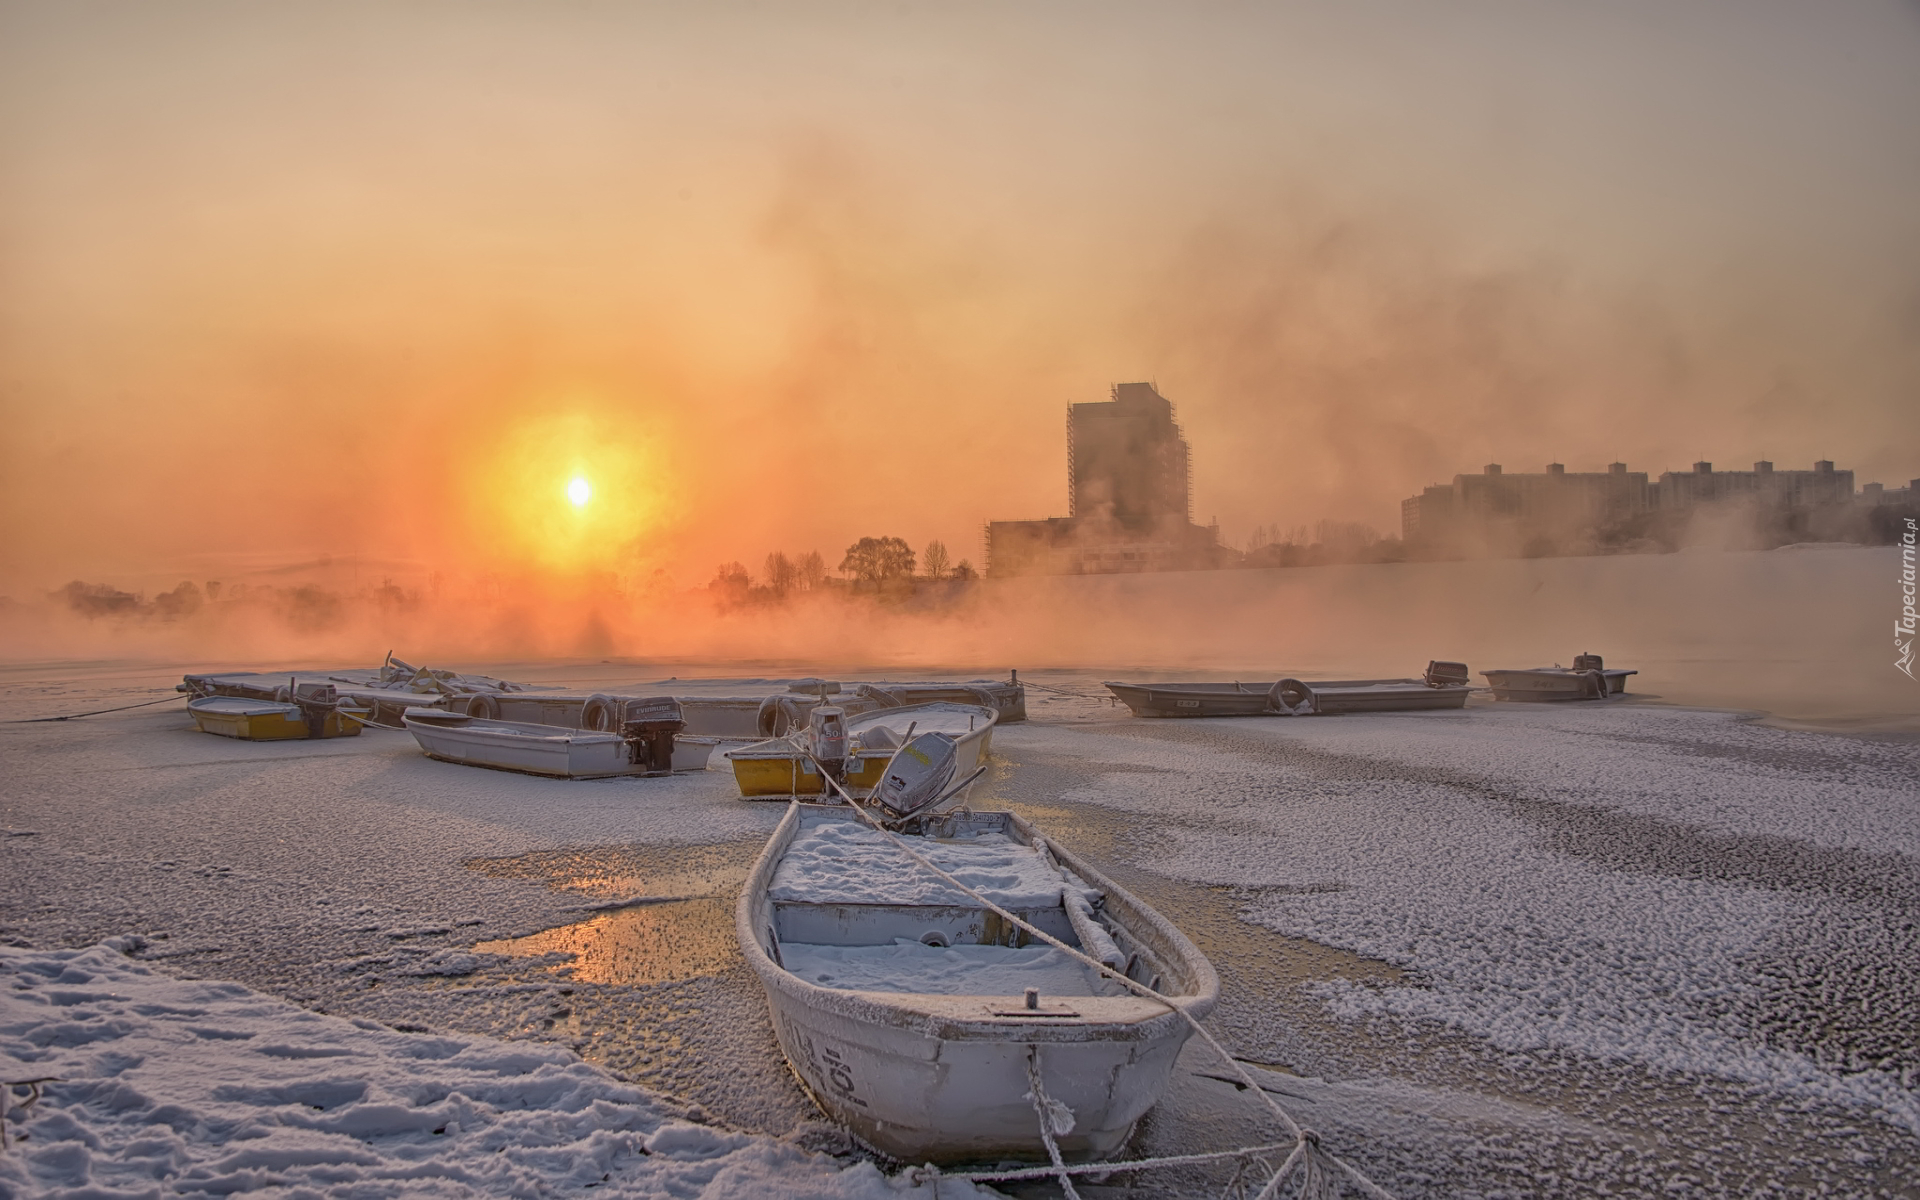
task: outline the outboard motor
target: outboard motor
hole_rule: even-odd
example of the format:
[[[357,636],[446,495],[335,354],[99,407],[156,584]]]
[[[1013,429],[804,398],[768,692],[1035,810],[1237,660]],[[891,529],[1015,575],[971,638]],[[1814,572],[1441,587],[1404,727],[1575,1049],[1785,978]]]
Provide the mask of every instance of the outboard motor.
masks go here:
[[[808,716],[807,751],[820,767],[837,780],[843,779],[849,746],[844,710],[836,706],[823,705],[813,709]]]
[[[644,767],[647,776],[667,775],[671,770],[675,735],[684,729],[685,723],[679,702],[674,697],[658,697],[628,701],[619,732],[628,744],[631,764]]]
[[[298,683],[290,680],[290,702],[298,707],[307,730],[306,737],[310,739],[325,737],[326,718],[337,709],[339,703],[336,688],[330,683]]]
[[[1572,669],[1577,672],[1592,671],[1599,671],[1604,669],[1603,658],[1599,655],[1583,653],[1574,657]]]
[[[896,817],[905,817],[939,799],[953,778],[957,765],[957,744],[951,736],[941,732],[931,732],[917,735],[895,755],[875,794],[881,805]]]
[[[1466,686],[1470,684],[1471,677],[1467,664],[1460,662],[1433,660],[1429,664],[1424,675],[1424,682],[1431,687]]]

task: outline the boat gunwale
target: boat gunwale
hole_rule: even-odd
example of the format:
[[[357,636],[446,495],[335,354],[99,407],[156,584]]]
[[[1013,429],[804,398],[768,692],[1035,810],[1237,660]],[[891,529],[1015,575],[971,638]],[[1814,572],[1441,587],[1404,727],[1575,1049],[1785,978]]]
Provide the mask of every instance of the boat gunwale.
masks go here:
[[[1149,695],[1188,696],[1207,698],[1239,697],[1264,701],[1278,681],[1257,690],[1250,686],[1242,686],[1240,690],[1226,690],[1236,685],[1226,683],[1188,682],[1162,685],[1104,681],[1103,685],[1118,694],[1128,690]],[[1318,693],[1334,690],[1356,690],[1366,688],[1402,687],[1439,694],[1473,690],[1472,685],[1463,683],[1431,684],[1417,677],[1323,681],[1305,680],[1295,681]]]
[[[960,1002],[1017,1002],[1019,997],[880,992],[830,988],[806,981],[772,960],[755,928],[763,916],[771,920],[770,878],[798,832],[806,809],[844,809],[837,805],[806,805],[793,801],[750,872],[736,904],[736,934],[746,961],[765,988],[777,990],[794,1002],[864,1024],[901,1029],[943,1041],[1019,1041],[1024,1042],[1151,1041],[1188,1027],[1186,1013],[1198,1021],[1219,1003],[1219,975],[1199,949],[1166,918],[1075,855],[1053,843],[1017,814],[1007,813],[1012,825],[1032,846],[1044,846],[1057,862],[1105,895],[1110,912],[1117,898],[1134,921],[1121,923],[1134,940],[1144,942],[1133,926],[1145,925],[1168,944],[1192,977],[1189,989],[1162,1002],[1133,994],[1108,997],[1059,997],[1062,1002],[1101,1008],[1126,1006],[1126,1015],[1025,1017],[991,1015],[973,1018],[942,1010]]]

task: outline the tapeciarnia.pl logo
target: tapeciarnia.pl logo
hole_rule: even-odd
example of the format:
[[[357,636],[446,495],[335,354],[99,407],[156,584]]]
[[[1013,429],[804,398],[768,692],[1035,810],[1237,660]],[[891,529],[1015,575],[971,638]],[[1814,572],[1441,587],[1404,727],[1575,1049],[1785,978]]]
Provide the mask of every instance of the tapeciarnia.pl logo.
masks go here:
[[[1895,625],[1896,668],[1914,679],[1916,616],[1916,518],[1907,517],[1901,544],[1901,573],[1900,578],[1902,598],[1901,614]]]

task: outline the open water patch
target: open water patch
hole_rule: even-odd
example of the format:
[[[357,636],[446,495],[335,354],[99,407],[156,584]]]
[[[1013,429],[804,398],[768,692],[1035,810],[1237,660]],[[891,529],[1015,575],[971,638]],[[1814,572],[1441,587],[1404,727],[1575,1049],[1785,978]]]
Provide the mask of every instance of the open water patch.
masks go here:
[[[550,970],[567,973],[576,982],[610,985],[647,985],[716,975],[742,961],[734,933],[731,897],[703,897],[632,905],[528,936],[477,943],[473,952],[517,958],[539,958],[564,954],[567,960],[547,964]]]

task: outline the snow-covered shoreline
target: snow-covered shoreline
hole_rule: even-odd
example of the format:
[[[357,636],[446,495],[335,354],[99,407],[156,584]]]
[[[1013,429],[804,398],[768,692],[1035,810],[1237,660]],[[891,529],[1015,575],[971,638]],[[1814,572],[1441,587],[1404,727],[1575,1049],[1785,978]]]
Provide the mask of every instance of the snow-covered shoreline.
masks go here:
[[[0,1156],[0,1193],[107,1196],[214,1195],[271,1190],[287,1196],[538,1195],[597,1186],[613,1196],[674,1197],[758,1194],[879,1200],[923,1190],[906,1174],[890,1179],[868,1161],[848,1164],[777,1138],[731,1132],[677,1118],[651,1094],[555,1048],[492,1039],[398,1032],[374,1022],[320,1015],[233,983],[178,980],[125,957],[118,942],[77,950],[0,949],[0,1080],[55,1077],[34,1107],[6,1119],[13,1145]],[[941,1196],[976,1195],[965,1183],[947,1181]]]

